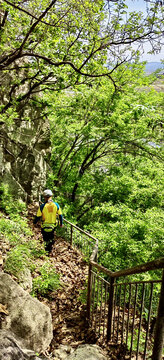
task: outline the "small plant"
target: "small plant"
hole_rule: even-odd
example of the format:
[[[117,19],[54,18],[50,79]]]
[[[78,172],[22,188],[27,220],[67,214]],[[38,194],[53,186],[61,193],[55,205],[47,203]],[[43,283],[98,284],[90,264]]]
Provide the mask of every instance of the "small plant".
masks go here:
[[[6,213],[7,214],[13,217],[16,216],[18,216],[18,214],[25,215],[27,214],[26,204],[20,199],[17,199],[15,202],[12,195],[9,190],[9,188],[7,184],[2,184],[0,187],[0,197],[1,209],[5,211]]]
[[[4,184],[1,184],[0,189],[0,207],[2,210],[6,210],[6,204],[11,202],[12,198],[11,200],[11,195],[9,194],[8,185]]]
[[[30,250],[31,257],[34,259],[41,257],[46,257],[46,252],[44,248],[44,245],[39,242],[35,239],[30,239],[28,242],[28,246]]]
[[[39,268],[40,275],[33,279],[33,286],[32,295],[35,296],[39,295],[40,294],[41,296],[48,297],[50,293],[51,292],[59,288],[60,286],[60,281],[59,276],[52,268],[50,263],[46,262],[43,266]]]
[[[30,254],[30,251],[26,245],[24,245],[20,244],[11,249],[8,254],[5,264],[4,268],[5,272],[6,272],[15,276],[18,278],[19,278],[19,274],[28,266]]]
[[[87,285],[88,280],[86,280],[85,283],[84,287],[80,292],[79,296],[79,300],[80,300],[82,304],[86,304],[87,302],[87,298],[88,288],[87,287],[88,283]]]
[[[146,338],[145,337],[146,335],[144,330],[142,329],[140,333],[139,346],[139,352],[142,353],[144,352],[145,348],[145,342]],[[138,329],[136,329],[135,331],[134,329],[133,342],[133,350],[134,352],[137,351],[138,341]],[[152,352],[152,342],[150,341],[148,342],[147,351],[147,356],[150,356]],[[129,351],[131,347],[131,334],[128,335],[128,340],[127,344]]]
[[[24,237],[32,235],[32,232],[27,223],[26,219],[20,219],[22,218],[16,219],[17,218],[13,219],[3,217],[0,213],[0,232],[11,244],[14,243],[14,245],[23,241]]]

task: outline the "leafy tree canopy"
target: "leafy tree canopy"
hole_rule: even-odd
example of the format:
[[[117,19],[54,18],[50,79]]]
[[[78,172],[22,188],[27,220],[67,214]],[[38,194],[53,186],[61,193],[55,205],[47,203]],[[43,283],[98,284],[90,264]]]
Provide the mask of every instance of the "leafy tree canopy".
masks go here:
[[[122,154],[128,154],[152,157],[156,156],[159,160],[163,159],[162,141],[163,93],[156,93],[151,87],[145,91],[137,90],[137,70],[135,75],[133,70],[125,69],[121,76],[125,82],[126,71],[133,80],[133,84],[129,89],[129,82],[122,93],[116,91],[112,88],[112,84],[104,80],[95,85],[90,89],[84,86],[75,90],[56,97],[53,101],[54,110],[50,119],[52,118],[52,140],[54,144],[54,148],[52,156],[52,160],[54,164],[56,176],[56,185],[61,182],[65,183],[65,179],[69,176],[70,172],[74,178],[74,184],[71,197],[74,202],[78,186],[82,178],[90,168],[93,173],[97,167],[97,163],[101,160],[102,166],[102,170],[106,171],[106,166],[116,161],[116,157],[121,159]],[[148,81],[144,77],[142,81]],[[140,76],[139,84],[142,82]],[[141,74],[141,69],[138,70]],[[79,193],[82,193],[80,188]]]
[[[162,7],[157,3],[151,4],[147,16],[139,12],[127,13],[127,7],[124,1],[120,1],[114,3],[101,0],[73,0],[69,1],[57,0],[34,0],[21,1],[11,0],[5,0],[0,4],[1,18],[1,28],[0,33],[1,43],[0,60],[1,80],[5,83],[7,78],[7,86],[2,85],[1,108],[1,113],[13,118],[9,111],[11,107],[17,111],[34,97],[37,93],[46,90],[56,91],[67,87],[84,83],[91,83],[95,78],[108,77],[116,89],[119,85],[119,80],[115,74],[115,70],[138,55],[138,49],[142,47],[145,41],[150,41],[153,52],[160,49],[164,23]],[[44,105],[40,98],[36,100],[42,102],[42,109]]]
[[[1,17],[0,30],[0,77],[2,85],[0,99],[0,123],[24,120],[26,107],[30,106],[37,117],[37,108],[44,118],[48,116],[51,122],[52,146],[52,171],[48,181],[51,186],[60,190],[59,202],[62,203],[65,216],[72,217],[82,226],[98,234],[102,247],[100,254],[106,267],[112,258],[115,271],[117,265],[137,263],[143,257],[144,261],[160,255],[162,247],[161,240],[163,236],[161,225],[163,219],[162,190],[161,184],[163,151],[162,143],[163,109],[163,94],[157,93],[149,87],[147,80],[143,75],[143,70],[139,62],[139,55],[148,40],[151,44],[152,52],[160,51],[164,27],[164,14],[159,2],[151,3],[146,15],[141,12],[129,12],[124,1],[110,2],[86,0],[52,0],[32,1],[4,0],[0,6]],[[106,256],[102,256],[104,250]]]
[[[162,256],[163,246],[163,122],[163,113],[164,93],[157,93],[148,83],[151,79],[141,75],[142,69],[137,67],[133,69],[125,67],[121,77],[119,68],[116,75],[123,81],[122,92],[115,90],[112,84],[103,79],[90,88],[84,85],[71,91],[66,91],[61,96],[53,97],[54,110],[50,116],[52,129],[52,167],[53,171],[49,179],[49,185],[56,189],[56,195],[63,207],[65,217],[77,222],[79,226],[84,227],[100,239],[100,260],[104,265],[114,269],[133,265]],[[128,80],[131,76],[131,87]]]

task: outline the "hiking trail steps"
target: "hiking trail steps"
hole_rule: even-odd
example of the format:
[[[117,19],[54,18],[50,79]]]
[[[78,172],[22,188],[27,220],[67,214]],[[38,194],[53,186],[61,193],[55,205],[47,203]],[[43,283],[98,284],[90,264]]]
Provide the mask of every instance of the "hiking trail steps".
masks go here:
[[[59,349],[61,347],[72,348],[76,348],[80,345],[91,344],[95,344],[100,346],[106,359],[112,359],[114,360],[123,359],[122,354],[122,349],[116,346],[112,346],[100,342],[96,336],[94,330],[88,327],[88,323],[86,319],[87,289],[88,265],[80,251],[72,247],[69,242],[65,241],[62,237],[55,235],[55,243],[48,259],[51,263],[52,267],[56,273],[60,274],[60,278],[61,284],[60,288],[51,293],[49,298],[40,297],[39,300],[51,308],[53,327],[53,339],[48,350],[49,355],[55,353],[55,349]],[[28,210],[28,218],[30,226],[36,239],[43,242],[39,224],[33,225],[33,218],[36,212],[36,206],[31,205]],[[44,263],[45,259],[40,261]]]
[[[50,307],[53,325],[53,339],[50,348],[50,352],[61,345],[69,345],[72,347],[76,347],[79,345],[88,343],[92,344],[96,344],[96,338],[93,330],[88,328],[88,325],[86,319],[86,297],[84,303],[82,303],[81,296],[86,296],[87,279],[88,275],[88,266],[80,252],[74,248],[66,241],[62,238],[55,235],[55,243],[51,253],[48,258],[51,263],[52,267],[56,273],[60,274],[60,278],[61,284],[60,288],[51,293],[49,298],[40,298],[38,299]],[[32,219],[35,212],[33,208],[30,208],[28,216],[29,222],[34,234],[35,238],[42,242],[42,238],[40,230],[40,225],[33,225]],[[82,294],[84,290],[85,295]]]

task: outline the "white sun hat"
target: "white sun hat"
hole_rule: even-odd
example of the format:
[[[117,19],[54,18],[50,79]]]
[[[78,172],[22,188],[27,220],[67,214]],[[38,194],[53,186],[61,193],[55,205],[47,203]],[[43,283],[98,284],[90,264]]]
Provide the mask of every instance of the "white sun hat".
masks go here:
[[[51,190],[50,189],[46,189],[45,191],[44,189],[43,196],[48,197],[54,196],[53,195],[53,194]]]

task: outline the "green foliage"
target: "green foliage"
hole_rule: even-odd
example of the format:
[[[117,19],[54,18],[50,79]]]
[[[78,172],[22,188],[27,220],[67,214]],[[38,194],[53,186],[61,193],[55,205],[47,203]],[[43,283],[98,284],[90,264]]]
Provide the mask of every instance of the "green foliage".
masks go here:
[[[38,242],[34,237],[29,240],[28,241],[28,247],[30,250],[30,252],[31,258],[35,260],[36,259],[41,257],[46,259],[46,252],[42,243]]]
[[[12,218],[19,215],[27,215],[27,212],[26,205],[20,198],[18,199],[14,199],[10,192],[8,184],[4,184],[2,183],[0,187],[0,209],[6,212],[6,214],[10,215]]]
[[[164,245],[163,179],[163,160],[162,125],[164,93],[155,93],[153,88],[149,86],[149,78],[141,77],[141,68],[137,66],[132,69],[125,67],[124,77],[118,72],[121,81],[125,80],[124,92],[115,91],[110,83],[103,80],[91,88],[82,85],[80,89],[74,89],[70,95],[66,92],[61,96],[53,97],[54,107],[54,112],[51,116],[52,158],[52,172],[49,178],[48,185],[55,189],[56,196],[62,206],[65,217],[90,232],[99,239],[99,262],[114,271],[133,266],[163,256]],[[126,78],[132,80],[131,87],[126,85]],[[146,91],[142,91],[142,86],[146,85]]]
[[[58,288],[60,284],[59,275],[56,274],[51,265],[48,261],[42,266],[37,269],[37,262],[38,258],[43,258],[41,259],[46,260],[46,252],[42,244],[32,237],[31,238],[32,232],[29,227],[26,218],[21,217],[22,213],[26,215],[26,209],[25,204],[20,201],[15,202],[12,196],[9,194],[8,187],[2,185],[1,190],[1,208],[5,211],[8,216],[4,215],[4,213],[0,213],[0,231],[3,237],[3,242],[8,242],[10,246],[4,266],[4,271],[16,277],[18,281],[23,272],[26,268],[30,269],[32,274],[36,271],[40,273],[39,277],[33,279],[33,289],[32,294],[34,295],[49,296],[51,291],[53,291]]]
[[[102,0],[78,0],[52,2],[28,0],[20,4],[3,2],[1,6],[2,19],[1,42],[1,67],[3,71],[2,98],[6,101],[0,105],[0,120],[10,124],[19,117],[23,120],[29,120],[23,109],[29,106],[33,111],[50,120],[52,148],[51,164],[53,173],[49,175],[48,186],[52,187],[63,210],[64,216],[96,235],[99,240],[99,260],[106,266],[114,270],[144,262],[160,256],[163,251],[163,205],[162,201],[163,195],[162,179],[163,175],[163,139],[162,134],[163,126],[164,94],[156,92],[150,84],[155,79],[144,76],[144,64],[140,64],[138,47],[141,37],[143,42],[149,40],[157,51],[163,31],[164,20],[162,7],[151,4],[147,17],[140,12],[128,12],[125,2],[115,2],[109,12]],[[24,236],[30,235],[26,221],[21,215],[26,213],[23,203],[12,199],[6,187],[0,187],[1,207],[9,216],[9,222],[1,216],[0,223],[2,234],[17,245],[24,242]],[[30,249],[31,255],[36,256],[40,249]],[[19,259],[22,250],[18,248],[14,256]],[[42,98],[36,93],[42,91]],[[132,48],[131,43],[138,46]],[[7,79],[10,72],[10,81]]]
[[[138,339],[138,334],[139,330],[137,329],[135,329],[133,335],[133,351],[137,351]],[[140,335],[140,346],[139,348],[141,352],[144,352],[145,346],[145,332],[142,332],[141,330]],[[131,340],[132,336],[130,333],[128,336],[127,342],[127,346],[130,351],[131,348]],[[151,355],[150,351],[147,351],[147,355]],[[152,352],[152,347],[151,350]]]
[[[88,284],[86,279],[84,287],[80,292],[79,295],[79,299],[81,303],[86,305],[87,303],[87,294],[88,290],[87,286]]]
[[[53,270],[51,264],[47,262],[45,262],[43,266],[36,270],[41,274],[39,275],[33,279],[33,289],[32,294],[36,296],[38,294],[45,297],[49,296],[51,292],[59,288],[60,286],[60,278],[58,274]]]
[[[7,257],[4,268],[5,272],[6,272],[19,278],[20,273],[27,267],[29,267],[30,250],[29,250],[27,245],[20,244],[11,249],[8,254]]]
[[[164,20],[162,8],[159,4],[150,5],[147,16],[141,12],[129,12],[125,1],[110,3],[106,3],[102,0],[70,0],[65,2],[58,0],[54,2],[28,0],[20,4],[13,2],[7,3],[3,1],[1,5],[1,14],[2,18],[0,51],[1,55],[2,84],[1,88],[2,96],[2,102],[0,106],[0,121],[10,124],[20,117],[24,120],[29,116],[22,111],[25,104],[42,111],[42,117],[46,116],[51,110],[51,99],[42,100],[37,92],[59,91],[83,84],[91,85],[98,79],[105,77],[113,89],[119,89],[126,83],[132,84],[132,78],[128,71],[129,67],[136,75],[136,65],[140,56],[139,46],[140,42],[149,41],[153,52],[160,49],[163,32]]]
[[[3,106],[0,106],[0,122],[4,123],[8,126],[12,125],[13,124],[15,119],[18,115],[18,114],[15,109],[15,107],[11,108],[8,109],[5,114],[1,114],[1,110],[3,109]]]
[[[32,233],[26,222],[22,220],[15,218],[12,220],[6,218],[1,213],[0,222],[0,232],[4,237],[4,241],[10,243],[10,249],[7,254],[7,256],[4,267],[4,270],[8,273],[15,276],[19,279],[20,273],[27,267],[33,271],[35,268],[34,261],[40,257],[46,258],[46,253],[42,243],[41,245],[37,240],[31,238]]]
[[[25,219],[20,219],[20,215],[17,219],[17,217],[15,217],[12,219],[8,218],[10,219],[5,218],[1,213],[0,216],[0,228],[1,234],[3,234],[6,239],[11,243],[16,244],[18,241],[18,244],[21,238],[22,242],[26,235],[27,236],[31,236],[32,234],[32,232],[27,223],[27,220]]]
[[[8,242],[13,246],[17,245],[21,243],[25,243],[26,239],[26,237],[30,237],[32,234],[32,232],[28,225],[27,219],[26,219],[25,215],[27,215],[27,211],[25,203],[21,201],[21,199],[14,200],[12,195],[10,194],[8,185],[2,184],[0,188],[0,190],[1,210],[6,211],[4,212],[8,215],[7,217],[2,214],[4,213],[0,213],[0,231],[6,241],[10,241]]]

